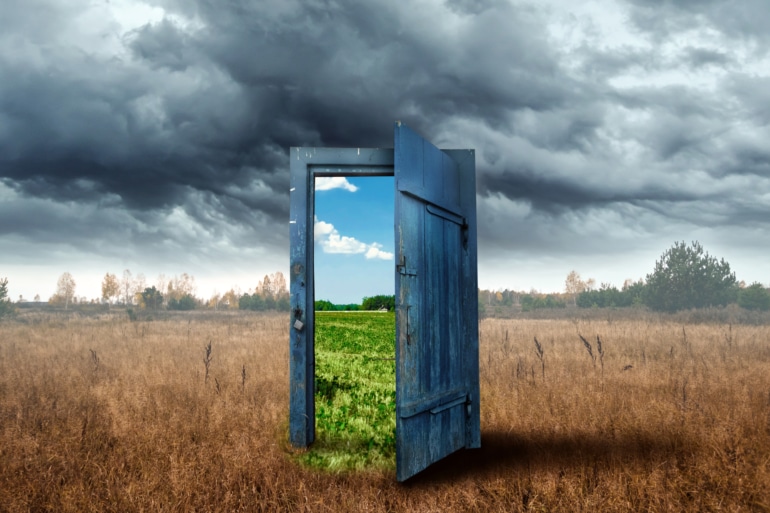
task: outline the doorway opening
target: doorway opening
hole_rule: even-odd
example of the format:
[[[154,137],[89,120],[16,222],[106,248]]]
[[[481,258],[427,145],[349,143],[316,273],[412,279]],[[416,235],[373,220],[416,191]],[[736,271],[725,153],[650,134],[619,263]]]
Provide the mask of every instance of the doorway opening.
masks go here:
[[[394,200],[394,178],[390,176],[364,177],[316,177],[314,196],[314,350],[315,419],[316,439],[308,455],[309,463],[335,471],[365,468],[395,469],[395,359]]]

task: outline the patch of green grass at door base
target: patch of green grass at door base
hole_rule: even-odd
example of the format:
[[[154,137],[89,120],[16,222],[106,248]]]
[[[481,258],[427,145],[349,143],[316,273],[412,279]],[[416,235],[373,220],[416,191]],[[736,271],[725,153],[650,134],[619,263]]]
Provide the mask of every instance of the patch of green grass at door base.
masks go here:
[[[306,464],[336,472],[369,469],[395,469],[395,314],[371,312],[315,312],[315,345],[316,367],[315,378],[316,440],[300,458]]]

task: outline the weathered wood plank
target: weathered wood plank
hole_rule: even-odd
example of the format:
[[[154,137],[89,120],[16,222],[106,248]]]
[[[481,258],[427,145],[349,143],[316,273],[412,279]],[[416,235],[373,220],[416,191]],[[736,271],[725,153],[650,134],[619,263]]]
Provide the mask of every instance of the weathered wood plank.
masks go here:
[[[397,480],[402,481],[460,448],[478,446],[479,438],[478,381],[478,329],[477,302],[469,300],[477,295],[475,228],[475,164],[473,153],[444,152],[435,147],[407,127],[397,123],[395,129],[394,171],[396,182],[396,236],[397,258],[415,269],[414,274],[396,273],[396,284],[399,313],[409,310],[408,323],[399,321],[397,329]],[[473,197],[470,203],[466,186]],[[475,310],[470,316],[466,311],[470,308]]]

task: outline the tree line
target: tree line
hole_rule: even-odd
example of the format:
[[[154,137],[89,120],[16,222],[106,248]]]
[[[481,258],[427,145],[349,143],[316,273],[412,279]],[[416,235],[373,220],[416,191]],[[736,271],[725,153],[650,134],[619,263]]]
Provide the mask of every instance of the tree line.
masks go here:
[[[160,274],[155,284],[149,285],[143,274],[135,276],[127,268],[120,277],[112,273],[106,273],[101,284],[101,297],[97,300],[77,297],[75,278],[68,272],[63,273],[57,281],[56,291],[48,300],[49,305],[67,309],[74,304],[97,303],[109,306],[115,305],[146,310],[184,310],[207,309],[278,310],[289,311],[289,292],[284,275],[280,271],[266,276],[251,290],[242,293],[239,288],[232,288],[223,294],[215,293],[208,299],[197,297],[195,279],[191,274],[184,273],[170,277]],[[34,300],[39,301],[39,295]]]
[[[380,310],[395,311],[395,295],[376,295],[369,297],[363,297],[361,304],[352,303],[350,304],[335,304],[327,300],[319,300],[315,301],[315,311],[378,311]]]
[[[541,294],[536,291],[525,293],[508,290],[497,291],[479,290],[479,312],[483,315],[501,307],[519,306],[522,311],[549,308],[597,308],[643,306],[655,311],[668,312],[733,304],[749,310],[770,311],[770,291],[758,282],[748,285],[738,281],[728,262],[710,255],[696,240],[689,245],[678,241],[656,261],[653,271],[638,281],[627,280],[620,289],[609,283],[603,283],[598,287],[593,279],[584,280],[575,270],[567,275],[563,293]],[[254,289],[246,292],[233,288],[223,294],[216,293],[207,300],[196,297],[195,277],[186,273],[171,277],[159,276],[155,284],[149,286],[142,274],[134,276],[127,268],[120,277],[111,273],[105,274],[101,287],[101,303],[151,310],[190,310],[202,308],[218,309],[265,310],[289,311],[290,307],[289,293],[285,278],[280,272],[265,276]],[[391,295],[378,295],[364,298],[360,304],[337,305],[325,300],[315,301],[316,310],[323,311],[395,309],[395,297]],[[76,281],[68,271],[58,278],[56,292],[49,300],[49,304],[67,309],[73,304],[89,302],[76,296]],[[8,297],[8,279],[0,280],[0,317],[7,315],[14,309]]]
[[[738,281],[728,262],[710,255],[699,242],[695,241],[688,245],[684,242],[677,242],[656,261],[653,271],[638,281],[626,280],[620,289],[609,283],[602,283],[598,288],[594,279],[585,280],[574,270],[566,276],[564,293],[550,294],[540,294],[535,291],[525,292],[479,290],[479,313],[493,313],[487,310],[518,304],[523,312],[543,308],[565,308],[569,306],[580,308],[595,308],[644,306],[654,311],[669,312],[734,304],[749,310],[770,311],[770,291],[758,282],[748,285]]]

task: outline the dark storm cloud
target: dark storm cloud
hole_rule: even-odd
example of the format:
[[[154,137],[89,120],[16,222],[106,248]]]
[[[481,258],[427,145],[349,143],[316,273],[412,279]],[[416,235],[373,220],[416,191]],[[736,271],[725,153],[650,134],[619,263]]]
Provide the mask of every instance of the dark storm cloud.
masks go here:
[[[0,111],[10,128],[0,140],[2,176],[6,184],[24,195],[94,202],[104,194],[116,194],[129,209],[162,209],[186,202],[190,188],[228,197],[282,222],[287,216],[286,150],[290,145],[390,146],[393,118],[405,119],[430,136],[446,118],[471,117],[506,130],[507,113],[518,109],[545,111],[582,98],[581,87],[562,74],[545,40],[538,35],[537,18],[502,2],[472,3],[454,1],[429,30],[412,9],[385,2],[364,4],[360,2],[276,3],[230,2],[225,9],[220,3],[203,1],[178,4],[182,12],[196,12],[204,28],[188,30],[168,18],[122,36],[130,56],[112,58],[54,45],[38,67],[7,59],[0,62],[5,79],[0,87]],[[271,196],[255,199],[232,191],[258,181],[269,186]],[[465,19],[456,31],[441,28],[455,14]],[[594,126],[596,120],[576,120],[575,132]],[[70,13],[58,12],[62,22],[77,14],[77,5]],[[564,134],[555,145],[569,143],[570,135]],[[43,32],[30,39],[46,39]],[[173,4],[164,4],[173,15]],[[25,11],[15,2],[16,12]]]
[[[721,66],[725,66],[729,64],[733,61],[725,52],[705,48],[691,47],[686,50],[685,62],[694,68],[698,68],[711,65]]]
[[[146,25],[128,36],[128,45],[138,59],[147,61],[155,68],[163,68],[176,72],[184,71],[190,66],[194,65],[199,58],[190,44],[189,37],[168,19],[165,19],[156,25]]]
[[[285,230],[275,230],[288,220],[288,147],[293,146],[392,147],[392,122],[398,118],[445,147],[477,147],[478,191],[484,200],[505,199],[494,207],[500,217],[520,215],[519,202],[531,206],[530,219],[576,223],[633,222],[647,211],[642,231],[651,231],[670,212],[676,219],[697,220],[699,201],[719,201],[722,220],[742,219],[740,202],[718,198],[734,190],[725,181],[739,177],[767,178],[770,161],[764,143],[770,115],[767,78],[735,73],[744,63],[731,46],[736,40],[762,54],[764,11],[752,17],[761,0],[733,5],[721,0],[679,2],[634,0],[622,4],[645,44],[559,45],[549,34],[549,11],[535,3],[453,0],[443,2],[239,0],[154,0],[167,13],[163,19],[126,31],[108,20],[95,34],[83,35],[77,20],[96,7],[86,1],[44,2],[46,16],[35,18],[25,0],[8,0],[0,22],[0,181],[18,197],[32,198],[61,219],[77,219],[76,206],[88,206],[88,230],[77,231],[79,237],[116,234],[142,244],[160,244],[164,240],[203,237],[286,248]],[[661,81],[658,76],[684,72],[714,70],[727,74],[707,87]],[[669,47],[675,37],[701,26],[715,27],[719,35],[711,46],[699,41]],[[746,207],[746,218],[755,219],[764,209],[756,201]],[[5,233],[25,234],[9,222],[0,224]],[[29,224],[27,233],[42,233],[46,224]],[[50,222],[49,229],[66,231],[66,224]],[[765,182],[756,182],[753,193],[761,194]]]
[[[769,39],[767,28],[770,23],[770,11],[765,0],[745,0],[738,2],[727,0],[679,0],[675,1],[661,0],[628,0],[633,7],[630,18],[637,27],[648,32],[664,37],[681,30],[701,26],[706,21],[729,37],[766,43]]]
[[[497,175],[491,173],[482,176],[478,185],[478,191],[486,195],[498,193],[513,200],[526,200],[536,209],[557,214],[572,210],[577,210],[587,207],[599,207],[617,203],[644,204],[649,201],[670,202],[692,201],[703,197],[693,191],[684,191],[653,184],[625,191],[609,186],[603,188],[592,183],[559,179],[553,179],[530,172],[519,172],[513,171]]]
[[[207,2],[199,2],[200,10],[212,23],[197,39],[203,51],[249,92],[259,131],[269,133],[279,145],[297,144],[297,135],[310,137],[300,143],[338,146],[391,145],[391,125],[394,117],[404,118],[426,132],[435,132],[435,125],[448,117],[471,116],[493,125],[503,125],[508,110],[526,107],[542,110],[563,102],[571,95],[569,83],[553,79],[559,72],[544,40],[537,38],[532,23],[509,6],[485,9],[455,32],[447,28],[453,17],[448,11],[430,19],[419,19],[419,10],[387,2],[348,2],[287,6],[272,12],[247,1],[225,14]],[[510,31],[511,24],[520,25],[520,31]]]

